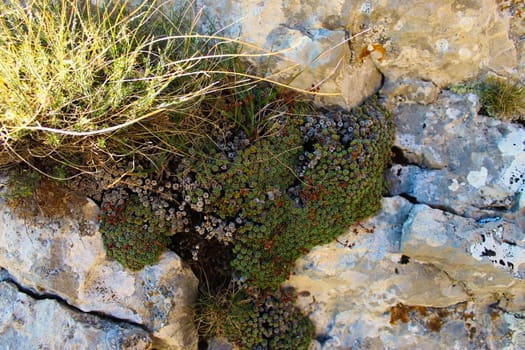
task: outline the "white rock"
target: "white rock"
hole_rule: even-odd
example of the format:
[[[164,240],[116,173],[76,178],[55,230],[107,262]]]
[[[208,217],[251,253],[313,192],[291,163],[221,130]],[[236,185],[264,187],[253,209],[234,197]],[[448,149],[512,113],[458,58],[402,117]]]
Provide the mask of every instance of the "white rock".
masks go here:
[[[502,73],[509,73],[516,67],[517,59],[515,44],[509,39],[509,26],[508,17],[502,16],[498,10],[496,3],[490,0],[482,0],[474,2],[446,0],[435,0],[423,2],[407,1],[378,0],[372,1],[371,15],[361,20],[373,29],[368,40],[381,41],[387,50],[386,58],[376,64],[387,79],[396,80],[402,77],[412,77],[430,81],[440,86],[444,86],[474,77],[482,70],[490,69]]]
[[[389,0],[359,1],[347,0],[331,1],[307,0],[303,1],[277,0],[223,0],[219,1],[196,0],[195,7],[204,11],[202,30],[215,31],[219,34],[237,38],[250,44],[243,48],[245,52],[282,52],[277,56],[267,56],[263,59],[250,59],[264,75],[303,89],[319,84],[323,93],[338,93],[338,97],[320,97],[320,102],[326,104],[335,103],[345,106],[354,106],[368,96],[379,86],[381,78],[377,67],[389,82],[409,77],[429,81],[441,87],[475,77],[481,72],[490,70],[502,73],[512,73],[517,64],[516,44],[509,37],[509,19],[499,11],[495,2],[491,0],[458,3],[452,0],[411,1]]]
[[[410,259],[406,263],[399,250],[402,226],[414,206],[401,197],[383,199],[383,208],[377,216],[351,228],[348,233],[338,238],[336,242],[315,248],[307,255],[297,261],[295,270],[287,283],[296,288],[300,295],[298,303],[310,316],[316,326],[317,332],[331,339],[322,345],[322,349],[346,349],[353,345],[353,341],[360,342],[380,336],[400,334],[390,323],[390,308],[399,303],[432,307],[444,307],[469,300],[469,296],[460,284],[450,280],[446,273],[431,265]]]
[[[0,283],[0,340],[2,349],[32,350],[37,349],[114,349],[145,350],[150,349],[153,343],[149,333],[138,327],[123,323],[100,319],[96,316],[76,311],[65,306],[54,300],[48,299],[37,300],[26,294],[19,292],[13,284],[5,281]]]
[[[425,205],[415,205],[403,226],[401,248],[402,253],[422,263],[431,264],[446,272],[452,279],[462,284],[470,296],[480,299],[485,298],[495,293],[505,293],[510,296],[515,295],[519,297],[525,294],[525,283],[523,279],[525,275],[525,239],[521,230],[515,225],[503,220],[479,221],[462,217],[431,208]],[[524,307],[518,298],[518,302],[514,307],[518,309]]]
[[[355,34],[347,25],[347,2],[341,1],[321,2],[314,0],[301,4],[293,1],[273,0],[261,2],[257,0],[231,0],[221,1],[197,0],[196,7],[204,9],[205,19],[210,19],[219,33],[231,37],[237,38],[250,44],[243,47],[245,53],[279,52],[279,55],[250,59],[251,63],[258,68],[259,74],[304,90],[319,86],[321,94],[315,99],[322,104],[339,104],[345,106],[355,106],[373,93],[381,83],[381,75],[373,63],[368,61],[358,65],[354,63],[353,56],[357,57],[348,44],[350,37]],[[205,22],[203,30],[210,29],[209,22]]]
[[[482,223],[418,204],[414,205],[400,197],[383,198],[383,208],[378,215],[351,228],[348,233],[338,238],[337,242],[314,248],[310,253],[296,262],[296,268],[287,283],[299,291],[298,305],[307,313],[316,326],[317,337],[311,349],[334,350],[354,348],[359,349],[410,349],[419,348],[432,349],[453,348],[475,350],[482,348],[509,348],[522,346],[522,333],[514,331],[523,321],[525,285],[513,268],[499,266],[488,258],[503,257],[516,262],[524,257],[523,241],[515,244],[512,252],[507,249],[497,250],[494,257],[480,256],[488,248],[523,237],[511,223]],[[487,239],[484,247],[480,250],[481,234],[490,235],[492,225],[505,226],[500,234],[494,234],[492,241]],[[394,309],[406,309],[406,319],[396,319]]]
[[[124,269],[118,262],[107,260],[99,230],[87,231],[80,228],[97,227],[98,208],[90,201],[72,203],[72,206],[80,206],[73,217],[71,213],[52,219],[41,216],[21,218],[9,207],[4,199],[0,198],[0,267],[4,267],[19,284],[38,293],[47,293],[56,295],[85,312],[97,311],[121,319],[144,325],[161,345],[173,349],[189,349],[196,346],[197,339],[192,320],[192,305],[196,295],[197,279],[177,255],[171,252],[166,252],[161,256],[158,264],[135,272]],[[80,223],[90,223],[90,225],[80,225]]]
[[[407,162],[415,165],[397,165],[390,170],[388,177],[392,194],[408,194],[419,202],[434,206],[445,207],[456,213],[480,218],[489,215],[491,211],[505,209],[520,210],[520,195],[525,190],[525,130],[516,125],[503,122],[477,114],[479,106],[476,99],[471,99],[469,95],[463,96],[444,91],[433,104],[426,106],[410,103],[402,103],[395,111],[397,130],[395,144]]]

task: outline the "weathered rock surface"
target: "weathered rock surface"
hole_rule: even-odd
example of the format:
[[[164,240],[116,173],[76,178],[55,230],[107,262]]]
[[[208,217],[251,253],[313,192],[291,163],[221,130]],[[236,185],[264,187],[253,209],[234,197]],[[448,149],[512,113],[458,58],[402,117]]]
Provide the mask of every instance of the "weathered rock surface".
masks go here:
[[[329,313],[345,305],[361,306],[369,312],[373,310],[378,314],[385,313],[385,305],[392,306],[400,302],[417,301],[416,304],[442,306],[463,301],[468,297],[460,287],[452,288],[448,277],[431,266],[426,266],[416,263],[405,264],[399,251],[402,225],[414,206],[402,197],[384,198],[382,213],[360,226],[353,227],[348,234],[339,237],[338,241],[324,246],[315,248],[304,259],[300,259],[294,274],[290,279],[291,285],[300,286],[298,291],[306,290],[315,297],[316,303],[313,310],[315,319],[322,328],[329,327],[330,318],[319,317],[321,312]],[[362,326],[366,329],[366,318],[361,318],[354,314],[355,322],[365,322]],[[417,280],[412,278],[413,274],[419,275]],[[312,297],[307,297],[308,302],[312,301]],[[375,329],[369,329],[371,335]],[[322,304],[322,308],[315,308]]]
[[[322,104],[335,103],[346,106],[353,106],[371,94],[378,86],[381,80],[380,71],[389,82],[408,77],[427,80],[441,87],[475,77],[481,72],[490,70],[502,74],[516,74],[518,50],[522,54],[523,41],[513,19],[512,31],[513,41],[509,36],[509,15],[507,11],[502,11],[493,0],[468,1],[446,0],[419,1],[383,0],[343,0],[339,1],[297,0],[225,0],[221,1],[197,0],[196,9],[203,9],[205,21],[204,29],[216,30],[220,34],[240,39],[258,48],[246,45],[243,49],[247,52],[280,52],[280,54],[251,59],[263,74],[302,89],[320,85],[321,92],[333,92],[341,94],[337,97],[319,97]]]
[[[441,91],[434,83],[407,77],[404,77],[397,80],[386,80],[381,90],[381,94],[388,97],[387,105],[392,106],[404,102],[416,103],[426,105],[435,102]]]
[[[479,223],[472,219],[462,217],[423,205],[415,205],[404,224],[402,229],[401,252],[406,255],[418,261],[429,263],[443,271],[452,279],[460,283],[469,296],[479,299],[487,298],[494,293],[504,293],[515,301],[512,309],[517,310],[525,309],[524,299],[525,291],[525,238],[522,231],[516,226],[503,220],[499,220],[495,222]],[[508,303],[507,310],[511,307]]]
[[[509,36],[514,43],[517,51],[517,60],[518,62],[516,67],[518,75],[521,81],[525,81],[525,6],[525,2],[513,0],[497,0],[498,6],[501,12],[510,18],[510,27]]]
[[[392,167],[389,176],[391,194],[405,194],[411,196],[418,202],[431,206],[444,208],[458,214],[479,218],[487,216],[499,216],[498,211],[511,209],[516,213],[523,209],[525,204],[525,130],[517,125],[503,122],[477,114],[479,107],[476,95],[463,96],[444,91],[434,104],[427,106],[411,103],[405,103],[399,106],[395,112],[397,131],[395,143],[405,159],[405,164]]]
[[[350,5],[348,1],[329,2],[273,0],[263,2],[256,0],[233,0],[221,1],[199,0],[196,3],[197,8],[204,8],[205,18],[210,19],[214,29],[219,29],[219,33],[242,40],[257,48],[245,46],[245,50],[251,53],[279,52],[281,54],[251,59],[252,63],[257,66],[259,73],[301,89],[308,89],[319,86],[322,93],[330,93],[338,95],[319,97],[320,102],[326,104],[356,105],[374,92],[381,84],[381,75],[372,62],[368,61],[358,65],[353,63],[352,52],[348,44],[351,34],[348,28],[348,10]],[[211,29],[207,21],[203,29]]]
[[[67,213],[59,217],[50,218],[43,215],[21,218],[14,209],[9,207],[4,199],[0,198],[0,266],[5,268],[17,283],[39,294],[43,293],[56,295],[71,305],[85,312],[97,312],[145,326],[161,345],[173,349],[189,349],[196,346],[196,333],[193,326],[191,308],[196,294],[197,280],[189,268],[185,266],[177,255],[168,251],[162,255],[158,265],[150,266],[136,272],[126,270],[118,262],[107,260],[100,233],[96,230],[98,209],[94,203],[86,199],[75,203],[75,216]],[[58,187],[52,187],[47,189],[49,198],[53,196],[52,191],[59,191]],[[66,204],[68,196],[64,193],[63,197]],[[49,208],[44,207],[42,212],[47,212]]]
[[[300,297],[299,304],[310,316],[317,328],[318,336],[314,349],[356,349],[383,348],[410,349],[424,345],[425,349],[457,348],[466,349],[525,349],[524,315],[525,311],[525,194],[525,131],[523,127],[478,115],[478,101],[475,95],[456,95],[444,90],[439,95],[434,84],[405,78],[383,89],[394,108],[397,128],[395,164],[389,172],[388,181],[392,197],[383,199],[383,208],[378,215],[353,227],[336,242],[314,249],[297,263],[296,269],[288,283],[298,289]]]
[[[102,319],[96,316],[76,311],[51,299],[35,299],[28,295],[19,291],[12,283],[4,281],[0,283],[0,331],[1,349],[31,350],[36,349],[118,349],[141,350],[151,349],[152,341],[149,333],[138,327],[127,324]]]
[[[485,247],[478,246],[482,240],[469,242],[470,251],[466,239],[445,236],[468,232],[473,236],[481,234],[473,228],[481,225],[473,221],[421,205],[415,205],[400,197],[383,199],[383,209],[377,216],[353,227],[336,242],[316,248],[298,262],[294,273],[287,282],[299,290],[299,306],[309,314],[316,326],[318,335],[314,349],[355,349],[383,348],[410,349],[425,343],[425,349],[456,348],[466,349],[501,348],[523,345],[520,330],[514,343],[510,339],[514,334],[510,328],[525,324],[522,318],[525,307],[522,298],[525,285],[507,266],[501,269],[483,254]],[[513,258],[525,259],[525,253],[521,248]],[[431,222],[426,211],[430,211],[435,220]],[[417,223],[418,214],[426,219]],[[482,227],[487,236],[491,231]]]
[[[390,80],[396,80],[401,77],[412,77],[430,81],[443,86],[474,77],[481,71],[489,69],[502,74],[513,72],[517,62],[515,45],[509,38],[509,17],[504,15],[499,11],[495,1],[489,0],[472,1],[438,0],[422,2],[408,1],[377,0],[375,1],[363,1],[369,11],[369,15],[363,16],[362,23],[367,23],[372,30],[369,40],[381,43],[387,51],[386,57],[378,63],[379,70]]]

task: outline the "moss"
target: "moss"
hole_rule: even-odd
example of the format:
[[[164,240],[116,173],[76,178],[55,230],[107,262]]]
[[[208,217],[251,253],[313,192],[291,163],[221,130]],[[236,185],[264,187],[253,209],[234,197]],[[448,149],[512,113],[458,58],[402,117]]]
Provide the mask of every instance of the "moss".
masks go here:
[[[167,203],[179,202],[174,216],[188,222],[184,225],[186,234],[197,234],[207,239],[217,238],[221,244],[232,246],[233,256],[231,266],[239,277],[241,291],[232,299],[221,299],[219,304],[230,303],[217,318],[217,303],[207,303],[213,306],[200,308],[200,318],[215,318],[204,322],[207,335],[215,330],[246,349],[299,349],[307,347],[313,335],[313,328],[309,320],[293,307],[293,295],[279,289],[288,276],[296,259],[305,254],[313,247],[333,240],[352,224],[373,214],[379,209],[383,187],[383,173],[390,159],[394,128],[391,116],[373,97],[360,107],[348,112],[311,113],[306,116],[291,116],[286,113],[264,120],[265,125],[273,124],[268,130],[254,125],[254,130],[267,130],[262,134],[249,136],[237,129],[203,149],[194,157],[181,159],[172,174],[164,178],[153,173],[142,181],[142,201],[134,194],[117,197],[103,208],[103,223],[101,229],[108,254],[130,268],[137,269],[154,262],[165,246],[169,232],[162,220],[147,204],[152,190],[161,192]],[[196,250],[191,259],[199,259]]]
[[[281,120],[278,133],[259,139],[240,151],[227,154],[217,150],[212,151],[211,155],[205,162],[195,164],[196,180],[201,186],[211,190],[210,204],[206,212],[212,212],[224,219],[240,216],[246,218],[254,217],[272,205],[268,197],[268,193],[282,194],[295,180],[294,174],[290,171],[294,166],[302,150],[301,139],[299,131],[291,120]],[[198,193],[188,192],[191,197],[198,196]]]
[[[292,290],[280,290],[270,295],[258,298],[245,294],[231,307],[231,317],[237,321],[229,325],[226,330],[227,337],[243,348],[250,349],[298,349],[296,350],[307,349],[314,334],[314,327],[310,320],[301,313],[294,304],[296,297]]]
[[[390,159],[390,152],[394,129],[389,113],[378,105],[376,99],[372,99],[363,106],[346,115],[339,115],[339,122],[333,122],[306,141],[312,144],[311,151],[307,152],[302,164],[295,162],[300,179],[292,189],[280,190],[286,194],[249,212],[244,212],[248,222],[239,230],[234,249],[236,256],[231,264],[252,284],[263,290],[267,289],[274,290],[287,278],[295,260],[314,246],[329,242],[341,234],[352,224],[375,213],[380,207],[383,185],[383,173]],[[264,192],[258,191],[252,197],[263,196]],[[353,130],[352,138],[348,138],[348,129]],[[322,121],[321,116],[314,123]]]
[[[139,270],[148,265],[155,264],[168,243],[168,229],[163,228],[163,224],[158,216],[153,213],[150,208],[146,207],[138,200],[138,196],[132,195],[119,204],[114,204],[107,202],[103,204],[102,210],[100,231],[102,235],[105,248],[109,257],[114,259],[126,267],[132,270]]]

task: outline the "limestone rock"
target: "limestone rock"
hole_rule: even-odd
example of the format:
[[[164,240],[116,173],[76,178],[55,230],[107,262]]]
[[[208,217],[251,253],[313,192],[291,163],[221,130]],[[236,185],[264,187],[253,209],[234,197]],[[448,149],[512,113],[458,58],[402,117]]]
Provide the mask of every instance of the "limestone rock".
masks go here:
[[[509,23],[510,27],[509,34],[510,39],[513,41],[517,51],[517,56],[518,60],[516,69],[517,69],[518,76],[522,82],[525,82],[525,9],[525,2],[512,0],[498,0],[498,7],[503,16],[509,16]]]
[[[13,284],[4,281],[0,283],[0,308],[2,312],[0,316],[0,340],[2,349],[16,349],[20,350],[45,349],[117,349],[142,350],[151,349],[152,341],[148,333],[141,328],[124,323],[120,323],[101,319],[93,315],[85,314],[71,309],[51,299],[35,299],[24,293],[19,292]]]
[[[263,2],[256,0],[227,0],[221,1],[197,0],[196,7],[204,10],[206,20],[203,31],[215,30],[220,34],[239,39],[250,44],[242,48],[249,53],[279,53],[250,59],[251,63],[258,68],[259,74],[304,90],[319,86],[320,92],[328,95],[318,95],[317,101],[324,105],[337,104],[345,106],[355,106],[373,93],[381,83],[381,75],[371,60],[358,65],[354,63],[353,54],[348,42],[354,34],[347,29],[348,15],[351,5],[348,1],[324,2],[316,0],[302,1],[272,0]]]
[[[382,211],[375,217],[351,228],[348,233],[340,237],[336,242],[315,248],[306,256],[297,261],[296,268],[288,283],[296,288],[300,296],[299,305],[308,313],[316,326],[317,332],[325,337],[322,349],[345,349],[355,346],[354,342],[364,341],[369,338],[374,338],[383,333],[395,336],[397,331],[391,329],[389,312],[390,308],[400,303],[430,307],[444,307],[466,301],[470,298],[461,285],[452,282],[448,276],[434,266],[406,259],[399,251],[402,226],[414,205],[400,197],[384,198]]]
[[[397,80],[386,80],[380,92],[380,94],[387,97],[387,101],[386,101],[390,108],[401,103],[416,103],[426,105],[434,102],[437,98],[441,90],[436,85],[431,82],[412,78],[403,77]]]
[[[96,311],[120,319],[144,325],[162,345],[174,349],[189,349],[196,345],[196,333],[192,323],[192,307],[198,281],[189,268],[184,266],[180,258],[172,252],[167,252],[162,255],[158,264],[135,272],[124,269],[118,262],[107,260],[100,233],[96,230],[81,230],[86,227],[98,227],[97,217],[98,209],[94,203],[88,200],[73,204],[79,206],[75,216],[67,215],[52,218],[41,215],[23,218],[0,197],[0,266],[8,270],[11,276],[21,285],[38,293],[44,293],[56,295],[70,304],[86,312]]]
[[[518,297],[516,306],[518,310],[525,307],[522,297],[525,293],[525,238],[522,231],[515,225],[501,220],[482,222],[448,213],[422,205],[415,205],[403,226],[402,233],[401,252],[419,262],[431,264],[446,272],[452,279],[461,283],[470,296],[480,299],[485,298],[494,293],[502,293]]]
[[[218,338],[212,338],[209,342],[208,340],[208,345],[207,350],[238,350],[238,347],[233,344],[229,343],[226,339]]]
[[[425,349],[455,348],[468,349],[491,348],[521,348],[525,345],[522,326],[525,309],[525,216],[523,191],[525,186],[525,130],[519,126],[478,115],[479,103],[475,95],[456,95],[444,90],[438,95],[434,85],[407,78],[384,88],[390,95],[397,127],[395,160],[399,162],[389,170],[388,181],[391,195],[403,195],[383,199],[383,208],[378,215],[352,228],[336,242],[315,249],[298,261],[296,271],[288,282],[299,290],[299,304],[310,316],[317,328],[318,336],[314,349],[382,348],[411,349],[425,344]]]
[[[393,0],[345,0],[328,2],[316,0],[266,0],[224,0],[220,1],[198,0],[195,7],[204,12],[202,30],[240,39],[250,45],[243,46],[246,53],[278,53],[250,59],[251,63],[257,66],[262,74],[302,89],[320,85],[322,93],[338,93],[338,97],[320,97],[318,101],[325,105],[334,103],[349,107],[357,104],[372,93],[382,81],[378,70],[386,77],[386,81],[395,81],[405,78],[416,78],[431,82],[441,87],[475,77],[480,73],[490,70],[502,74],[516,74],[517,48],[524,45],[513,20],[512,33],[514,41],[509,37],[509,15],[501,11],[493,0],[468,1],[448,0],[415,1]]]
[[[484,243],[480,234],[491,235],[491,223],[481,224],[472,219],[463,218],[421,205],[415,205],[401,197],[383,198],[383,209],[374,217],[355,226],[333,243],[314,248],[309,254],[297,261],[296,269],[287,283],[296,288],[299,295],[298,304],[310,317],[316,326],[317,336],[312,349],[368,349],[373,348],[412,349],[425,344],[425,349],[459,348],[464,349],[503,348],[521,344],[520,331],[512,342],[513,330],[523,324],[522,316],[525,304],[522,299],[524,284],[508,267],[500,269],[490,252],[486,257],[486,249],[494,249],[500,257],[505,256],[505,240],[520,233],[511,230],[511,226],[500,223],[509,234],[495,234]],[[521,257],[506,255],[507,261],[525,258],[522,248],[512,251]],[[504,292],[512,302],[503,303],[494,295]]]
[[[515,45],[509,38],[509,18],[499,11],[495,2],[491,0],[468,1],[448,0],[416,1],[368,0],[361,3],[366,4],[369,14],[360,18],[360,23],[372,29],[369,37],[364,41],[381,43],[387,52],[383,60],[377,61],[378,67],[387,79],[396,80],[401,77],[411,77],[431,81],[440,86],[444,86],[474,77],[481,71],[491,70],[503,74],[513,72],[517,62]]]
[[[395,165],[388,174],[391,194],[405,194],[413,197],[417,202],[448,209],[457,214],[480,218],[490,215],[497,216],[497,210],[512,209],[516,212],[523,210],[525,202],[523,193],[525,188],[525,130],[517,125],[503,122],[477,114],[478,102],[475,95],[462,96],[444,91],[433,105],[426,106],[415,104],[401,104],[394,113],[397,127],[395,145],[400,151],[406,165]]]

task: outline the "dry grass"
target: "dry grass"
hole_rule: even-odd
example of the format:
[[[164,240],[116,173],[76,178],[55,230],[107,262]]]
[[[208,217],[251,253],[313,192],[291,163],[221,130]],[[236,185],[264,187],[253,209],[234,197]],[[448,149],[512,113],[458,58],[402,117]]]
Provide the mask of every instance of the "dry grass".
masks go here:
[[[481,104],[484,111],[490,116],[504,120],[513,120],[525,122],[525,87],[518,82],[501,78],[490,77],[478,84],[477,89]]]
[[[491,117],[507,121],[517,121],[525,124],[525,87],[519,81],[495,76],[490,76],[480,81],[462,83],[450,87],[451,91],[461,94],[470,93],[474,93],[479,96],[482,113]]]
[[[0,117],[0,168],[23,162],[42,172],[36,165],[45,161],[75,169],[74,173],[87,172],[104,165],[118,163],[120,159],[129,159],[139,155],[155,163],[155,159],[165,157],[166,153],[184,153],[187,147],[207,135],[212,129],[220,126],[227,113],[216,113],[217,96],[229,90],[235,93],[244,87],[248,89],[258,78],[241,72],[238,67],[240,42],[226,38],[198,34],[195,30],[196,17],[189,16],[189,10],[168,14],[146,2],[133,9],[125,2],[108,2],[106,6],[93,7],[90,1],[74,0],[34,0],[29,2],[0,2]]]

